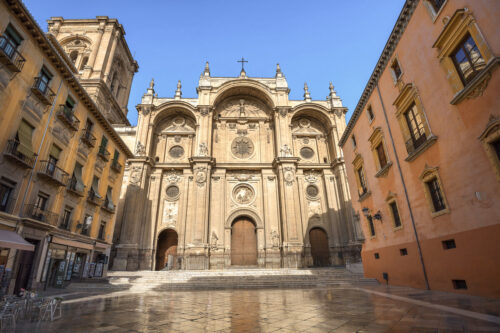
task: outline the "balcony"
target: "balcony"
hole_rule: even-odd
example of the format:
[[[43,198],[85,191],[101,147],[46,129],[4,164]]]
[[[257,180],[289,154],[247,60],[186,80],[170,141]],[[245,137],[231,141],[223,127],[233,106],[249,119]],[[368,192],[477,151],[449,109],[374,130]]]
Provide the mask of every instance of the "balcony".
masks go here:
[[[122,166],[117,160],[113,160],[111,164],[111,169],[118,173],[120,173],[122,169]]]
[[[16,199],[15,195],[12,194],[14,193],[8,193],[4,194],[3,193],[3,197],[0,197],[0,212],[9,213],[9,215],[13,211],[15,204]]]
[[[65,230],[69,231],[73,222],[73,220],[71,219],[65,221],[64,217],[61,217],[59,225],[59,229]]]
[[[37,154],[31,152],[31,149],[23,145],[19,141],[11,139],[13,140],[8,140],[6,148],[4,152],[5,157],[7,157],[16,162],[22,166],[28,168],[33,168],[35,160],[36,160]]]
[[[51,225],[56,225],[58,220],[59,215],[32,204],[29,205],[25,205],[23,217],[29,218],[32,219]]]
[[[70,179],[67,187],[67,191],[76,195],[82,197],[85,195],[85,190],[86,186],[78,182],[76,178],[75,179],[74,177]]]
[[[88,202],[98,206],[101,206],[103,201],[103,199],[91,188],[88,192],[87,200]]]
[[[81,139],[81,141],[85,143],[89,147],[93,148],[95,146],[96,138],[89,129],[85,128],[87,129],[83,129]]]
[[[79,120],[74,114],[74,110],[65,105],[60,105],[56,115],[59,119],[71,129],[74,131],[77,131],[79,126],[80,121]]]
[[[110,155],[109,151],[104,147],[100,146],[102,147],[99,147],[98,156],[104,161],[109,161]]]
[[[425,136],[421,136],[418,140],[414,141],[414,140],[410,138],[406,143],[405,142],[408,155],[404,160],[410,162],[414,160],[437,140],[437,137],[433,135],[428,136],[430,137]]]
[[[10,70],[13,72],[20,72],[23,67],[25,62],[25,58],[17,51],[17,46],[4,36],[0,36],[0,62],[6,66]]]
[[[33,85],[31,89],[34,94],[44,103],[48,105],[52,104],[53,100],[54,100],[55,94],[49,87],[47,82],[46,82],[40,77],[36,77]]]
[[[38,171],[38,175],[53,183],[58,186],[66,186],[68,182],[69,174],[60,168],[56,166],[53,162],[47,161],[41,161]]]
[[[111,213],[114,213],[115,211],[116,206],[109,200],[107,199],[105,199],[103,204],[102,207],[105,210]]]

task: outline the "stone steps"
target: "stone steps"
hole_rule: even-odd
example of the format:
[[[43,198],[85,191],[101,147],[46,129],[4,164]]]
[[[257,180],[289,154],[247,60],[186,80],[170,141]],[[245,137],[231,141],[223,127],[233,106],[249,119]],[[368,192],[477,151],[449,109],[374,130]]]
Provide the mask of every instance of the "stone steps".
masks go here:
[[[69,284],[68,289],[73,290],[128,290],[137,292],[171,290],[200,290],[223,289],[250,289],[275,288],[332,287],[362,285],[375,285],[379,283],[374,279],[363,278],[363,274],[350,272],[342,268],[329,268],[325,269],[240,269],[197,271],[155,271],[119,272],[109,272],[106,283],[98,283],[89,281]]]

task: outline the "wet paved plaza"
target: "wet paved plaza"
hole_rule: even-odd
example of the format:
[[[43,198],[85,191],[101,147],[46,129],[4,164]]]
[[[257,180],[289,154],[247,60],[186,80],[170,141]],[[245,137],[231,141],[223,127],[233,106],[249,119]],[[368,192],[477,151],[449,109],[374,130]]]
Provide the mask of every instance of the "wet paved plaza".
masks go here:
[[[139,293],[119,292],[98,294],[78,293],[66,295],[63,305],[63,318],[54,322],[30,323],[18,323],[16,332],[219,332],[500,332],[500,302],[490,299],[435,292],[428,292],[406,288],[392,288],[388,291],[383,286],[358,288],[229,290],[195,291],[172,291]]]

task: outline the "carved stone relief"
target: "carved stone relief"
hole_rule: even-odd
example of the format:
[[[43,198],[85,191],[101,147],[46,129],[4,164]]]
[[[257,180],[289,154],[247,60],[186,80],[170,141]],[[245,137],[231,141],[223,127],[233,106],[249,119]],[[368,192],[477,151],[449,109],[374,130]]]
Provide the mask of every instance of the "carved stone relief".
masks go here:
[[[231,150],[232,154],[238,158],[243,159],[250,157],[253,154],[254,150],[254,146],[252,141],[249,137],[241,136],[243,137],[238,137],[234,139],[231,145]]]
[[[141,184],[142,172],[142,168],[138,166],[133,166],[135,167],[132,167],[130,178],[130,183],[134,185],[139,185]]]
[[[289,186],[293,185],[294,177],[294,169],[291,167],[285,167],[284,170],[284,177],[285,183],[288,187]]]
[[[175,226],[175,225],[177,221],[178,209],[178,202],[176,201],[172,201],[164,200],[164,207],[163,212],[162,223],[171,226]]]
[[[233,191],[233,199],[239,204],[248,204],[252,202],[255,196],[255,194],[253,188],[247,184],[242,184],[235,186],[235,187]]]
[[[204,186],[205,183],[207,178],[206,172],[206,168],[201,167],[194,169],[195,173],[195,180],[198,186],[200,187]]]

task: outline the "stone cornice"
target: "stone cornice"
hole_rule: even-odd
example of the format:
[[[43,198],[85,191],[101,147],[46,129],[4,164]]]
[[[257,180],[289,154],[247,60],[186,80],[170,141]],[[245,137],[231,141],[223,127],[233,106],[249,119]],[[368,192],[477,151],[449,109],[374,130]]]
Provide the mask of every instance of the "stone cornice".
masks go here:
[[[381,55],[367,83],[350,120],[339,142],[339,146],[343,147],[348,138],[368,100],[376,86],[380,77],[385,69],[400,39],[403,34],[410,19],[419,1],[420,0],[406,0],[394,27],[385,45]]]

